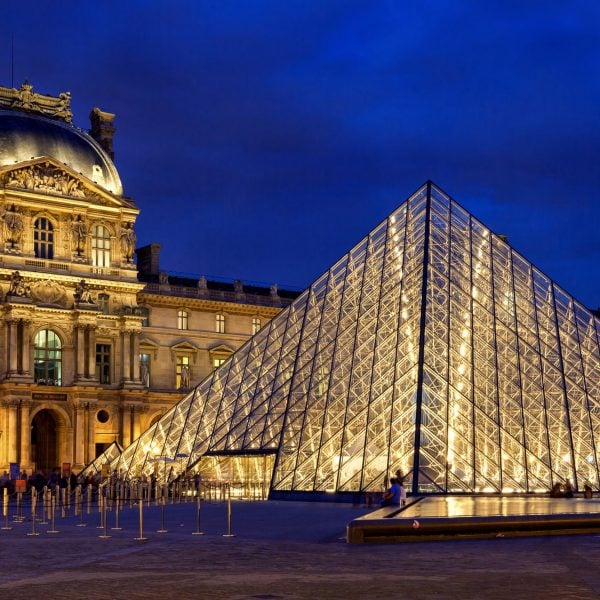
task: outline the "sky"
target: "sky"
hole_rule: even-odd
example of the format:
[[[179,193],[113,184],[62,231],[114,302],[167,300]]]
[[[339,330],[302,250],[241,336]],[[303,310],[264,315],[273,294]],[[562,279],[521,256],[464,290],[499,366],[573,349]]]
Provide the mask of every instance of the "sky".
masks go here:
[[[493,231],[507,235],[513,247],[589,308],[600,307],[600,238],[598,234],[600,189],[600,4],[597,0],[545,1],[448,0],[411,2],[384,0],[255,0],[33,1],[3,0],[0,40],[0,84],[18,87],[26,78],[39,93],[71,92],[75,124],[89,129],[88,113],[94,106],[116,114],[115,159],[126,193],[141,209],[136,228],[139,245],[160,242],[162,271],[304,289],[427,180],[433,181]]]

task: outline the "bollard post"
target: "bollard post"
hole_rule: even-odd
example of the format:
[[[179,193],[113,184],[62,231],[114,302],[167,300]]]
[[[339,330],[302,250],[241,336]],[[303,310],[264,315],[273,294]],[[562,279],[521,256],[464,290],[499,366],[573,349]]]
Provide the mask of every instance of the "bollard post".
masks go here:
[[[231,531],[231,494],[230,483],[226,483],[227,495],[227,534],[223,534],[223,537],[236,537]]]
[[[143,534],[143,501],[140,497],[139,506],[139,537],[134,538],[134,540],[143,541],[141,540],[146,540],[149,538],[144,537]]]
[[[161,499],[161,528],[156,532],[161,533],[166,533],[169,531],[165,529],[165,510],[166,498],[163,493],[163,495]]]
[[[196,513],[196,531],[191,534],[193,535],[205,535],[203,534],[205,533],[200,530],[200,513],[201,501],[199,493],[196,498],[196,506],[197,504]]]
[[[36,519],[37,496],[37,492],[33,486],[31,490],[32,494],[32,505],[31,509],[32,519],[32,531],[26,535],[29,536],[37,536],[40,534],[36,530],[36,525],[35,527]]]
[[[118,495],[117,495],[115,507],[115,526],[110,529],[115,530],[122,530],[122,527],[119,526],[119,519],[120,499]]]
[[[5,525],[1,528],[4,530],[11,530],[12,528],[8,523],[8,489],[5,487],[3,491],[3,515],[5,519]]]
[[[106,498],[104,498],[102,503],[101,520],[103,530],[102,534],[97,537],[104,539],[113,537],[107,533],[107,505]]]
[[[46,531],[51,534],[59,533],[59,531],[55,529],[55,511],[56,505],[55,507],[56,499],[54,495],[53,497],[52,495],[50,504],[51,516],[51,529]]]
[[[81,485],[76,486],[75,499],[76,507],[75,505],[76,512],[79,506],[79,510],[80,522],[75,526],[80,527],[84,527],[88,526],[83,522],[83,501]]]
[[[47,490],[47,486],[44,486],[41,492],[42,500],[41,507],[42,505],[42,515],[41,519],[40,524],[44,525],[48,524],[47,517],[48,512],[48,508],[47,503],[48,503]]]
[[[106,503],[106,499],[104,495],[105,490],[101,485],[98,489],[98,508],[100,516],[100,524],[95,528],[99,529],[103,529],[105,525],[106,512],[104,508]]]

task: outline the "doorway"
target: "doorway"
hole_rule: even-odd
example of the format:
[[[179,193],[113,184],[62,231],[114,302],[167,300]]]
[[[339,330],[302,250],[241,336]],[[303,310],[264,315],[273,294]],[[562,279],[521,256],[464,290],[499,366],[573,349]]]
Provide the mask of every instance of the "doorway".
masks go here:
[[[38,412],[33,418],[31,430],[31,455],[37,470],[41,470],[48,473],[58,466],[57,435],[57,423],[52,411],[45,409]]]

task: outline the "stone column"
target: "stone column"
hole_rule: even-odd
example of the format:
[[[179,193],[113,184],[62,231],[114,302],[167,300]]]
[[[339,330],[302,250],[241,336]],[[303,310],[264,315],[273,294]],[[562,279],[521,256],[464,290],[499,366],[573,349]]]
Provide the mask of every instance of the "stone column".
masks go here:
[[[30,345],[31,325],[31,321],[24,320],[22,327],[22,370],[23,374],[27,375],[31,375],[31,362]]]
[[[87,330],[88,338],[88,378],[96,380],[96,375],[95,373],[96,369],[96,331],[94,327],[90,326]]]
[[[125,449],[131,442],[131,430],[132,426],[131,417],[131,405],[124,404],[122,407],[122,413],[121,436],[122,444]]]
[[[79,380],[83,379],[85,372],[85,358],[84,354],[85,350],[85,331],[82,325],[78,325],[75,329],[75,379]]]
[[[132,407],[133,415],[133,439],[132,441],[138,438],[140,434],[140,415],[143,407],[136,406]]]
[[[22,468],[30,466],[30,443],[31,439],[30,416],[31,402],[22,399],[21,404],[21,416],[20,439],[20,462]]]
[[[80,402],[75,403],[75,430],[74,435],[75,439],[74,446],[74,456],[75,464],[79,466],[85,465],[85,417],[84,408]]]
[[[18,404],[16,400],[7,400],[6,404],[8,412],[7,432],[7,440],[8,462],[17,462],[17,408]]]
[[[122,334],[122,382],[129,382],[131,379],[131,375],[130,371],[131,367],[131,333],[128,331],[123,331]]]
[[[132,380],[136,383],[140,383],[140,367],[139,363],[140,345],[139,337],[140,333],[137,331],[132,332],[133,345],[132,368],[133,375]]]
[[[96,403],[89,403],[87,413],[88,420],[87,437],[87,453],[86,464],[94,460],[95,456],[95,437],[96,415]]]
[[[11,320],[6,322],[9,329],[9,363],[8,374],[16,374],[18,371],[18,343],[17,338],[18,322],[15,320]]]

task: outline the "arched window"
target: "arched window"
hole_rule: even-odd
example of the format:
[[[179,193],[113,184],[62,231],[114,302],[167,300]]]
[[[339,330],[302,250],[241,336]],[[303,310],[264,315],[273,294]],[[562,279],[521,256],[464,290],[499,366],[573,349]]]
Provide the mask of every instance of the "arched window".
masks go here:
[[[95,225],[92,231],[92,265],[99,267],[106,267],[110,266],[110,233],[108,229],[101,225]]]
[[[34,341],[34,379],[37,384],[58,386],[62,385],[62,344],[58,335],[53,330],[41,330],[36,335]]]
[[[53,236],[53,226],[50,220],[44,217],[40,217],[34,221],[34,253],[37,258],[49,259],[53,259],[53,245],[54,241]]]

